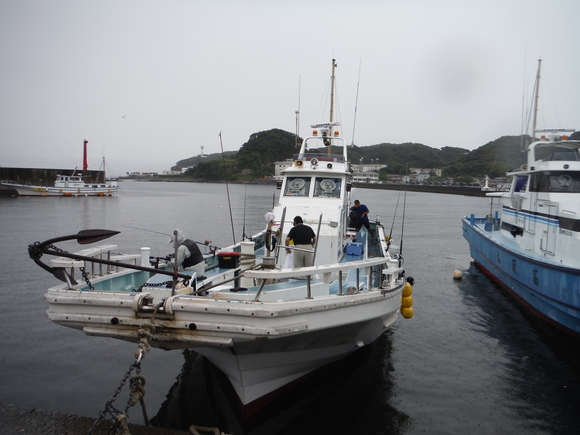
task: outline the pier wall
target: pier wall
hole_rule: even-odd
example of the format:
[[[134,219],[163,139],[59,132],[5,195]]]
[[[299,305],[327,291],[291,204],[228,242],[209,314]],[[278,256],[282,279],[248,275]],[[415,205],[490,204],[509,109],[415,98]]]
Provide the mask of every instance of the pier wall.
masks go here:
[[[430,185],[408,184],[385,183],[381,184],[377,183],[360,183],[353,183],[353,187],[357,188],[388,190],[411,191],[444,194],[451,194],[469,196],[477,196],[484,197],[486,192],[482,191],[480,187],[450,186],[436,186]]]

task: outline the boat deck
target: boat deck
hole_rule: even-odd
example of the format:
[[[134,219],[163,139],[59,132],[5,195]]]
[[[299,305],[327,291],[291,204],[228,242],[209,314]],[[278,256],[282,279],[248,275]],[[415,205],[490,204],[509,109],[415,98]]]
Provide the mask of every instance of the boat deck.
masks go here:
[[[488,238],[501,249],[509,252],[517,256],[525,257],[526,259],[556,266],[561,266],[561,263],[554,260],[547,254],[542,254],[533,250],[533,245],[525,245],[526,241],[522,244],[519,239],[512,236],[507,232],[499,230],[501,222],[497,219],[491,221],[487,218],[477,218],[472,216],[463,218],[464,232],[466,226],[470,226],[478,230],[481,235]]]

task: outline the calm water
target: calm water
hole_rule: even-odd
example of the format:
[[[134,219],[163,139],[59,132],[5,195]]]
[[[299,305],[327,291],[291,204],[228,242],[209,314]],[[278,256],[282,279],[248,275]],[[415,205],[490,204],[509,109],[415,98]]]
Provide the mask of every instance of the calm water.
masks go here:
[[[221,430],[252,434],[466,434],[577,434],[580,426],[580,354],[578,342],[559,338],[559,334],[530,318],[471,264],[467,244],[462,237],[460,218],[471,213],[488,214],[489,199],[409,192],[406,198],[403,254],[407,274],[414,277],[414,319],[401,319],[372,346],[334,364],[297,387],[255,419],[243,423],[236,420],[220,391],[212,388],[218,379],[205,361],[192,354],[154,349],[143,361],[142,374],[147,378],[147,413],[163,426],[186,429],[190,424],[220,426]],[[46,317],[43,293],[57,281],[27,258],[27,244],[93,227],[122,231],[109,241],[125,252],[149,246],[155,256],[170,253],[169,235],[173,229],[180,228],[193,240],[209,239],[218,246],[232,244],[233,237],[225,185],[211,184],[123,182],[124,197],[111,198],[0,198],[1,238],[0,263],[1,321],[0,401],[20,406],[97,417],[132,362],[135,344],[95,337],[51,323]],[[230,191],[235,237],[256,232],[264,226],[263,214],[271,208],[275,187],[232,185]],[[388,232],[392,226],[394,209],[399,201],[393,234],[399,240],[403,199],[398,192],[359,189],[353,194],[371,209],[371,216],[379,215]],[[142,423],[141,411],[135,407],[130,413],[131,422]],[[451,274],[458,268],[465,273],[462,281],[454,281]],[[125,393],[118,400],[118,407],[124,407]],[[78,246],[63,244],[64,249],[76,250]]]

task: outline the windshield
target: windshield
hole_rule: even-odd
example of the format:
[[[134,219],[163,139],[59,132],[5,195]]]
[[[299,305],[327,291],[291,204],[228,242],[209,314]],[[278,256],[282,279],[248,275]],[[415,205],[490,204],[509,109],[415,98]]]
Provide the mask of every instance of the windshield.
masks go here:
[[[341,193],[341,189],[342,179],[338,178],[316,177],[314,191],[314,196],[317,197],[340,198]]]
[[[311,177],[288,177],[286,181],[284,192],[284,196],[308,196],[310,191]]]
[[[544,161],[580,161],[580,156],[578,148],[575,145],[573,146],[562,144],[557,144],[553,145],[541,146],[536,147],[535,151],[534,160],[537,161],[539,160]]]
[[[547,172],[536,173],[532,174],[532,179],[530,187],[530,191],[541,192],[559,192],[580,193],[580,171],[545,171]]]

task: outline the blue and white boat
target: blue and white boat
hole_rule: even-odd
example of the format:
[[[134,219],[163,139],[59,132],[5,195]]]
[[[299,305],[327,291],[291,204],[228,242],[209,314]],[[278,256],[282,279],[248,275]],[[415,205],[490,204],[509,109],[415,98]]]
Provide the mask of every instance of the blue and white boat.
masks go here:
[[[104,230],[85,230],[76,235],[62,237],[31,245],[29,251],[35,262],[65,282],[49,289],[45,296],[48,306],[48,317],[58,324],[78,329],[92,336],[102,336],[137,342],[146,337],[149,345],[169,350],[191,348],[211,361],[229,378],[245,414],[249,415],[307,374],[372,343],[396,321],[400,313],[405,317],[412,317],[411,278],[406,277],[401,253],[385,232],[378,219],[371,222],[374,238],[364,228],[358,233],[348,226],[352,174],[347,157],[347,147],[336,121],[312,126],[313,134],[305,139],[290,168],[285,171],[278,202],[272,211],[267,211],[265,229],[250,238],[218,251],[212,248],[205,255],[206,268],[203,277],[191,272],[151,267],[148,247],[134,255],[118,255],[116,245],[102,245],[74,253],[67,253],[54,247],[55,242],[74,239],[83,244],[99,241],[117,233]],[[316,232],[313,266],[293,267],[283,245],[296,215]],[[324,146],[329,152],[314,154],[307,150]],[[48,265],[41,261],[42,255],[57,256]]]
[[[484,217],[467,216],[462,220],[463,234],[470,246],[470,251],[476,265],[493,279],[497,281],[536,315],[573,335],[580,337],[580,132],[565,136],[574,129],[537,130],[533,133],[543,133],[542,138],[526,147],[527,162],[519,168],[508,172],[512,180],[509,192],[488,192],[487,196],[502,198],[501,212]]]

